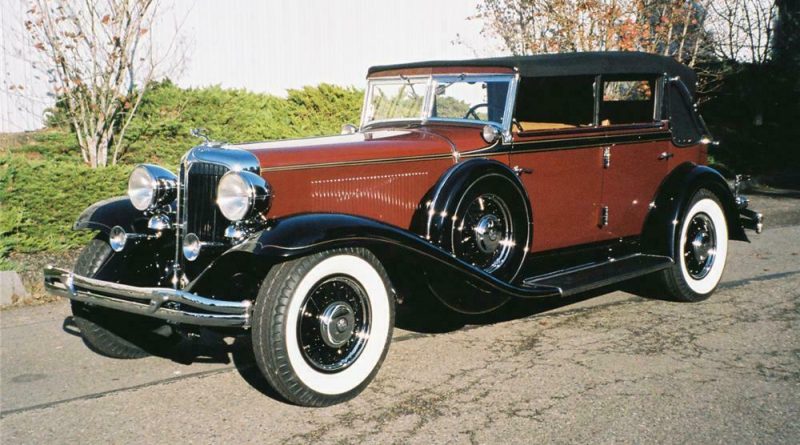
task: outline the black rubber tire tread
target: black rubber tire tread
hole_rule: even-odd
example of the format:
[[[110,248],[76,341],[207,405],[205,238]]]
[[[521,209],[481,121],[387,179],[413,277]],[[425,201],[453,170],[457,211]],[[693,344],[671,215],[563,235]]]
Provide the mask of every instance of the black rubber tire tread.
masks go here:
[[[689,203],[683,211],[684,213],[676,240],[675,252],[676,252],[675,264],[657,274],[660,286],[665,291],[667,298],[680,302],[698,302],[708,299],[715,291],[717,286],[709,292],[704,294],[700,294],[693,291],[688,285],[681,270],[681,262],[683,259],[679,257],[681,237],[680,234],[686,221],[686,213],[691,209],[694,204],[703,199],[710,199],[717,203],[720,209],[724,209],[718,197],[712,192],[706,189],[699,189],[693,196]]]
[[[73,300],[72,305],[73,320],[80,331],[85,344],[94,352],[108,357],[122,359],[138,359],[152,355],[137,345],[120,335],[120,327],[128,336],[145,333],[140,330],[136,330],[134,324],[138,321],[134,317],[101,308],[94,308]],[[111,247],[102,237],[98,236],[90,241],[80,254],[76,262],[74,273],[92,278],[113,253]],[[114,331],[104,326],[115,326]]]
[[[343,248],[318,253],[276,265],[269,271],[260,288],[253,311],[252,342],[255,357],[259,368],[271,387],[288,402],[301,406],[318,407],[328,406],[344,402],[353,398],[366,388],[378,372],[387,354],[392,335],[395,315],[393,291],[387,273],[377,258],[368,250],[361,248]],[[291,367],[284,338],[284,328],[287,316],[286,312],[295,289],[306,274],[321,261],[332,256],[344,254],[358,256],[371,264],[383,279],[390,302],[389,333],[380,358],[372,372],[360,385],[348,392],[337,395],[321,394],[309,388],[300,380]]]

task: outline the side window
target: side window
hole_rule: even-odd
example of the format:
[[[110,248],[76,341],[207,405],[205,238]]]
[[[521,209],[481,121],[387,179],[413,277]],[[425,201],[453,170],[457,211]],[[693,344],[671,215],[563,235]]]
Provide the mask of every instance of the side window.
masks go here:
[[[599,106],[599,125],[604,126],[621,124],[644,123],[653,122],[654,118],[655,94],[655,78],[648,78],[612,77],[602,76],[602,97]]]
[[[516,107],[514,116],[524,131],[549,130],[593,125],[594,112],[594,76],[565,76],[561,77],[522,78],[518,87]]]

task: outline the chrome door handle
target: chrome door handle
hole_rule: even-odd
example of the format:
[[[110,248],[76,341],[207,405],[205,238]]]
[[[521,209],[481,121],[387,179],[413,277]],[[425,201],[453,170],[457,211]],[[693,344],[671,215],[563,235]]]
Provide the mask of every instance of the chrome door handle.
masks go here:
[[[674,155],[673,153],[667,152],[662,152],[658,157],[659,160],[667,160],[673,157]]]
[[[533,170],[518,166],[514,166],[512,170],[519,176],[520,176],[524,173],[525,174],[531,174]]]

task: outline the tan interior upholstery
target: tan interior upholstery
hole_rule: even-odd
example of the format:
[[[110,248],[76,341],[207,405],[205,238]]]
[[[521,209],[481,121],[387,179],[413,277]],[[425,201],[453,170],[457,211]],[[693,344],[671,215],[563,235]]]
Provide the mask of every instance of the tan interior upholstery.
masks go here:
[[[575,128],[575,125],[561,123],[549,122],[531,122],[521,121],[519,123],[523,130],[524,131],[531,131],[552,129]]]

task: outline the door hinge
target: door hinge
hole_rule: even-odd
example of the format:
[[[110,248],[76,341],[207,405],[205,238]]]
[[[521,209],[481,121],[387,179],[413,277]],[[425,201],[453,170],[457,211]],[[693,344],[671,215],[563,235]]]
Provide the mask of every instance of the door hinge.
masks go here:
[[[603,148],[603,168],[607,168],[606,169],[610,167],[611,153],[611,148],[612,147],[608,146]]]
[[[607,226],[609,222],[609,210],[608,206],[604,206],[601,208],[599,225],[601,228]]]

